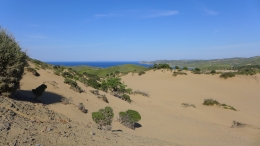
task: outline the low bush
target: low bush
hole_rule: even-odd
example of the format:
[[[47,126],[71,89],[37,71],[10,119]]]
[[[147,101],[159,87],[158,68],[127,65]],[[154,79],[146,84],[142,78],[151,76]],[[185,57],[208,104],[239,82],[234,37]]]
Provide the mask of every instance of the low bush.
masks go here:
[[[107,103],[109,103],[107,98],[105,94],[101,95],[96,96],[100,99],[101,99]]]
[[[240,123],[242,122],[233,121],[233,123],[231,127],[232,128],[241,128],[246,126],[248,124]]]
[[[23,52],[22,52],[20,47],[13,36],[5,30],[0,27],[0,93],[1,95],[10,97],[19,87],[20,85],[20,81],[24,72],[24,68],[27,64],[27,55]]]
[[[35,76],[40,76],[40,74],[34,69],[30,67],[29,68],[28,66],[27,71],[30,72]]]
[[[70,85],[70,89],[74,89],[73,90],[80,93],[85,92],[85,91],[80,88],[77,83],[77,82],[74,81],[70,79],[66,78],[65,78],[64,82],[65,84],[69,84]]]
[[[216,70],[213,70],[209,73],[212,74],[216,74],[217,73]]]
[[[62,75],[64,78],[68,78],[73,79],[73,75],[71,73],[67,72],[63,72]]]
[[[72,102],[71,96],[70,98],[62,97],[62,99],[61,100],[63,104],[68,105],[66,104],[71,104]]]
[[[41,96],[42,96],[43,93],[47,87],[47,85],[43,84],[41,85],[35,89],[32,89],[33,94],[35,95],[35,99],[36,99]]]
[[[175,71],[173,72],[173,76],[177,77],[175,76],[179,75],[187,75],[187,73],[180,71]]]
[[[98,125],[98,129],[105,130],[111,130],[112,128],[111,123],[112,125],[112,120],[114,116],[113,109],[110,107],[108,106],[103,109],[101,109],[97,112],[92,112],[92,118],[94,122]]]
[[[229,109],[232,110],[237,111],[235,108],[229,105],[227,105],[224,103],[222,103],[222,104],[217,101],[218,100],[208,99],[204,99],[203,105],[212,106],[214,105],[221,106],[225,109]]]
[[[140,76],[146,73],[143,71],[141,71],[137,74]]]
[[[222,73],[220,76],[220,78],[224,78],[225,79],[233,77],[235,77],[235,74],[231,72],[225,72],[227,73]]]
[[[80,111],[81,110],[83,113],[87,113],[88,111],[89,110],[85,109],[85,105],[84,107],[83,103],[79,103],[78,107]]]
[[[133,110],[128,110],[125,112],[120,112],[119,115],[119,122],[125,126],[132,129],[135,129],[135,123],[141,120],[141,116],[137,111]]]
[[[132,100],[131,100],[129,95],[125,94],[124,93],[121,97],[121,99],[126,101],[130,103],[131,103]]]
[[[211,106],[215,105],[219,105],[220,104],[217,100],[209,99],[204,99],[203,105]]]

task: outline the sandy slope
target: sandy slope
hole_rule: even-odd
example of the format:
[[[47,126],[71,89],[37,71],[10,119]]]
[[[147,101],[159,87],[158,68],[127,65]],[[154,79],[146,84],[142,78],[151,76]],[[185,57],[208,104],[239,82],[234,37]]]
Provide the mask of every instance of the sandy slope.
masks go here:
[[[130,104],[106,93],[100,92],[107,95],[109,103],[106,103],[99,99],[89,92],[92,88],[79,83],[79,86],[83,88],[87,93],[77,93],[69,88],[69,85],[63,84],[64,78],[55,75],[49,70],[39,70],[41,77],[34,77],[31,73],[26,73],[22,80],[21,92],[27,96],[34,97],[29,91],[34,88],[45,82],[48,87],[45,94],[39,99],[44,103],[46,103],[48,108],[62,114],[74,121],[84,124],[92,122],[91,113],[107,106],[111,106],[115,113],[115,120],[119,112],[129,109],[137,110],[141,114],[142,120],[138,123],[142,126],[133,130],[129,129],[116,122],[113,123],[113,130],[122,130],[124,134],[128,134],[132,138],[127,145],[148,145],[145,141],[140,142],[142,139],[154,141],[150,145],[173,145],[177,144],[184,145],[234,145],[238,146],[253,145],[260,145],[260,129],[256,129],[260,126],[260,74],[254,77],[248,76],[238,76],[234,78],[225,80],[219,78],[219,75],[194,75],[190,73],[187,75],[172,77],[171,72],[151,71],[141,76],[129,74],[121,78],[129,87],[135,90],[139,90],[149,92],[150,97],[144,97],[140,95],[130,95],[134,102]],[[235,107],[238,111],[234,111],[216,107],[208,107],[202,105],[204,99],[211,98]],[[252,125],[251,127],[237,128],[230,128],[233,120]],[[63,105],[60,101],[60,96],[71,97],[75,105]],[[75,106],[81,101],[90,112],[86,114],[82,114]],[[196,108],[190,107],[185,108],[180,105],[183,103],[195,104]],[[124,142],[124,138],[117,138],[118,145]],[[54,80],[58,84],[54,86],[52,84]],[[106,141],[106,139],[99,139],[99,141]],[[94,132],[100,133],[97,129]]]

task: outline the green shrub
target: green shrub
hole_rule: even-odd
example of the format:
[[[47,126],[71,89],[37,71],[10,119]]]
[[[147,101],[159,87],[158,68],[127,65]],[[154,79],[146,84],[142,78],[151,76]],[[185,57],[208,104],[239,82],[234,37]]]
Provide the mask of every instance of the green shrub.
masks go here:
[[[65,84],[69,84],[70,85],[70,89],[74,89],[73,90],[80,93],[85,92],[85,91],[80,88],[77,83],[77,82],[74,81],[70,79],[66,78],[65,78],[64,82]]]
[[[27,71],[30,72],[35,76],[40,76],[40,74],[34,69],[29,67],[28,66]]]
[[[141,116],[137,111],[133,110],[128,110],[125,112],[120,112],[119,115],[119,122],[129,128],[134,129],[135,129],[134,124],[135,126],[135,123],[141,120]]]
[[[224,109],[228,109],[232,110],[237,111],[235,108],[229,105],[227,105],[224,103],[220,104],[218,101],[211,99],[204,99],[204,101],[203,105],[211,106],[216,105],[223,107]]]
[[[175,69],[180,69],[180,67],[179,66],[175,66]]]
[[[146,73],[143,71],[141,71],[137,74],[140,76]]]
[[[36,65],[36,66],[41,68],[44,69],[51,69],[52,67],[52,66],[48,64],[35,59],[31,59],[30,57],[29,61],[30,61]]]
[[[131,100],[129,95],[123,94],[121,98],[121,99],[126,101],[130,103],[131,103],[132,100]]]
[[[217,105],[219,105],[219,102],[217,100],[209,99],[204,99],[203,105],[212,106],[216,104]]]
[[[43,84],[41,85],[35,89],[32,89],[33,94],[35,95],[35,99],[36,99],[41,96],[47,87],[47,85]]]
[[[231,72],[226,72],[228,73],[222,73],[220,76],[220,78],[224,78],[225,79],[233,77],[235,77],[235,74]]]
[[[92,78],[91,78],[87,80],[87,85],[88,85],[96,89],[99,89],[101,85],[99,82],[96,82],[98,81]]]
[[[188,68],[187,67],[183,67],[183,70],[188,70]]]
[[[218,73],[215,71],[217,70],[213,70],[209,73],[214,74]]]
[[[64,78],[68,78],[73,79],[73,75],[71,73],[67,72],[63,72],[62,75]]]
[[[27,64],[27,60],[26,62],[27,57],[25,53],[21,51],[21,49],[18,43],[16,42],[14,37],[9,33],[5,30],[0,27],[0,94],[4,95],[5,96],[9,96],[13,93],[19,88],[20,82],[21,79],[24,72],[24,68]]]
[[[108,106],[103,109],[101,109],[97,112],[92,112],[92,118],[94,122],[98,125],[98,129],[111,130],[112,126],[111,127],[113,117],[114,117],[113,109],[110,107]]]

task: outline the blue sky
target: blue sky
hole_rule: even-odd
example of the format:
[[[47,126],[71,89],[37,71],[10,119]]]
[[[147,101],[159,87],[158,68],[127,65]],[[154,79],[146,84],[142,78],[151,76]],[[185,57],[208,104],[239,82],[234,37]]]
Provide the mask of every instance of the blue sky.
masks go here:
[[[75,1],[69,0],[0,0],[0,25],[14,35],[22,48],[32,58],[44,61],[147,61],[167,59],[169,60],[188,59],[212,59],[236,57],[250,57],[260,55],[260,0],[148,0],[79,0]]]

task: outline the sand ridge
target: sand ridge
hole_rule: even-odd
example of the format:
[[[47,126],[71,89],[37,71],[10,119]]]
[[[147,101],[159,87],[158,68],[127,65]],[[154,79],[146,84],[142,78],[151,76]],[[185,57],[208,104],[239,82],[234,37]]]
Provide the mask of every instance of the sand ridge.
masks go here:
[[[238,146],[251,145],[260,145],[260,116],[258,103],[260,103],[260,82],[258,82],[260,75],[250,76],[238,76],[227,80],[219,78],[219,75],[195,75],[187,71],[188,75],[180,75],[173,77],[171,71],[152,70],[141,76],[129,74],[122,77],[122,81],[132,89],[148,92],[150,96],[146,97],[139,95],[131,95],[132,103],[130,104],[107,93],[100,91],[101,94],[106,94],[109,104],[95,97],[90,91],[94,88],[87,87],[80,83],[77,84],[87,93],[78,93],[70,89],[69,85],[63,84],[64,78],[56,75],[50,70],[39,69],[40,76],[36,77],[26,71],[21,83],[20,93],[27,97],[34,97],[30,90],[44,83],[48,86],[45,93],[39,99],[46,108],[67,118],[76,123],[77,130],[80,135],[85,136],[88,141],[83,141],[80,137],[75,143],[82,145],[86,144],[99,145],[102,143],[109,145],[234,145]],[[106,106],[110,106],[113,108],[115,115],[112,129],[123,131],[117,134],[119,137],[112,136],[111,132],[106,132],[96,129],[95,125],[91,117],[91,112],[97,111]],[[141,114],[142,118],[139,123],[139,128],[132,130],[125,127],[115,120],[119,112],[128,110],[133,109],[137,111]],[[238,111],[233,111],[215,106],[209,107],[202,105],[205,98],[211,98],[235,107]],[[235,128],[231,128],[233,120],[255,126],[253,127]],[[79,111],[76,106],[81,101],[90,112],[86,114]],[[65,105],[61,103],[60,97],[71,97],[73,104]],[[180,106],[183,103],[195,104],[196,108]],[[97,134],[95,135],[89,135],[90,130]],[[104,136],[108,133],[109,141]],[[86,128],[88,124],[92,128]],[[94,138],[99,141],[90,140]]]

